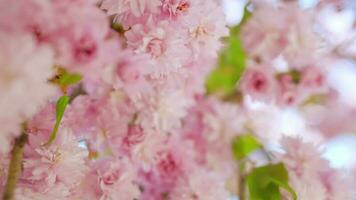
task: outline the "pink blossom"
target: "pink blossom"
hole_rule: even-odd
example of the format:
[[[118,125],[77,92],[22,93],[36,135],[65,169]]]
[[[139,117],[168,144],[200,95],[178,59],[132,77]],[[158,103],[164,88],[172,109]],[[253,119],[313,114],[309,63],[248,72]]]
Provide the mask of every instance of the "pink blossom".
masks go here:
[[[16,1],[10,1],[6,3],[7,0],[1,5],[6,5],[12,9],[3,8],[4,12],[4,16],[0,16],[0,26],[11,32],[30,33],[41,43],[48,44],[53,48],[55,53],[54,58],[54,63],[72,71],[80,72],[92,78],[102,67],[110,61],[106,56],[108,48],[106,48],[107,38],[109,31],[109,24],[104,13],[100,9],[96,7],[93,1],[46,1],[42,0]],[[9,19],[15,19],[21,23],[9,23]],[[118,40],[108,40],[115,43]]]
[[[321,173],[321,182],[325,188],[326,190],[327,198],[325,198],[329,200],[344,199],[351,199],[355,196],[355,192],[353,188],[355,187],[355,178],[351,175],[344,171],[334,169],[330,168],[330,169]]]
[[[91,72],[95,73],[97,71],[89,71],[96,69],[93,67],[102,67],[105,61],[101,60],[106,52],[103,45],[109,32],[109,25],[105,16],[96,6],[89,2],[85,1],[53,1],[53,8],[57,18],[51,23],[56,23],[56,29],[50,36],[49,42],[54,46],[56,53],[57,63],[67,68],[75,71],[79,71],[85,74]]]
[[[161,4],[160,0],[104,0],[101,5],[101,8],[107,10],[108,14],[111,15],[115,14],[119,16],[122,15],[132,15],[136,17],[138,17],[142,15],[146,11],[154,13],[158,11],[158,6],[162,5]]]
[[[56,184],[58,185],[50,186],[46,191],[42,192],[30,189],[29,187],[19,187],[16,191],[16,197],[17,199],[30,200],[39,200],[54,199],[69,200],[71,197],[70,192],[67,187],[63,184]]]
[[[163,0],[162,3],[162,9],[163,13],[165,13],[170,17],[175,17],[187,12],[191,7],[192,2],[189,0]]]
[[[100,99],[91,98],[90,96],[83,96],[76,99],[68,110],[64,120],[65,125],[73,129],[78,137],[85,140],[89,146],[89,149],[97,153],[114,152],[118,151],[128,129],[128,125],[134,117],[134,109],[127,99],[123,97],[121,93],[117,91],[115,91],[101,97]]]
[[[99,183],[102,191],[102,196],[101,194],[100,200],[113,200],[119,197],[124,200],[131,200],[139,197],[140,193],[138,185],[135,182],[135,177],[136,175],[134,167],[126,160],[116,160],[108,159],[106,160],[100,161],[98,168]]]
[[[162,150],[163,147],[160,145],[166,141],[166,137],[164,134],[156,133],[144,133],[143,140],[140,137],[140,141],[130,146],[130,155],[135,162],[139,163],[140,168],[141,167],[143,171],[147,171],[151,170],[155,162],[155,156],[158,152]]]
[[[167,89],[152,94],[146,97],[146,101],[143,105],[139,105],[139,108],[145,107],[145,110],[142,111],[138,117],[138,121],[146,131],[154,130],[166,132],[173,131],[181,127],[181,122],[182,118],[188,114],[187,109],[193,104],[193,100],[191,98],[187,97],[183,90],[177,90]]]
[[[4,125],[0,128],[2,133],[0,137],[2,145],[1,144],[0,152],[8,152],[10,147],[10,140],[12,137],[20,134],[20,124],[36,113],[39,108],[44,105],[49,98],[55,94],[56,90],[47,80],[51,78],[53,74],[53,52],[47,46],[37,45],[33,38],[29,35],[11,34],[4,32],[0,32],[0,88],[1,92],[0,97],[0,108],[1,112],[0,117],[0,122]],[[40,89],[41,93],[37,93]]]
[[[171,196],[173,200],[187,199],[188,200],[202,199],[207,200],[223,200],[228,199],[229,195],[228,191],[224,188],[224,183],[217,174],[207,172],[202,169],[198,169],[200,170],[193,171],[187,180],[180,179],[180,182]]]
[[[327,79],[325,70],[319,67],[311,66],[309,67],[303,68],[301,74],[301,87],[303,87],[303,90],[309,91],[314,93],[321,92],[319,93],[324,92],[324,94],[327,90]]]
[[[105,71],[103,76],[104,82],[109,83],[113,88],[118,90],[122,90],[129,96],[132,101],[136,101],[141,98],[144,94],[152,92],[152,87],[149,82],[148,77],[152,70],[150,61],[149,56],[145,55],[136,55],[129,51],[125,51],[120,53],[117,60],[113,65],[106,67]]]
[[[302,176],[306,174],[312,173],[316,173],[318,171],[322,171],[329,164],[325,159],[321,158],[321,153],[314,144],[309,142],[305,142],[300,138],[284,137],[281,141],[283,148],[286,152],[283,156],[283,160],[287,167],[291,170],[298,176]]]
[[[318,179],[317,174],[310,174],[307,176],[297,176],[297,175],[293,173],[289,173],[289,175],[290,183],[294,190],[297,194],[298,198],[303,199],[313,198],[314,199],[318,199],[322,200],[323,199],[327,199],[326,189],[325,189],[323,185]],[[287,196],[287,194],[284,196],[290,197],[289,193]]]
[[[346,176],[339,170],[331,168],[326,160],[322,158],[320,150],[313,144],[309,142],[304,142],[299,138],[283,138],[282,143],[285,154],[281,157],[286,166],[289,171],[290,177],[290,182],[297,193],[299,198],[308,198],[312,197],[318,199],[351,199],[354,194],[350,189],[343,190],[339,188],[353,187],[353,182],[352,178]],[[343,191],[345,192],[338,192]]]
[[[265,66],[257,66],[259,67],[249,68],[247,69],[241,81],[241,85],[240,86],[242,91],[246,94],[250,95],[253,99],[267,101],[273,101],[273,97],[276,91],[276,83],[273,76],[271,71]]]
[[[289,13],[281,9],[278,9],[262,1],[257,4],[256,9],[253,16],[247,22],[242,29],[241,35],[243,44],[245,49],[250,56],[255,59],[262,60],[269,60],[274,58],[279,55],[288,43],[285,33],[288,29],[288,23],[285,16]],[[267,19],[266,16],[270,16]]]
[[[282,4],[279,6],[274,6],[262,1],[257,3],[256,4],[256,10],[251,19],[247,21],[242,30],[242,40],[249,55],[254,59],[265,61],[271,60],[282,54],[290,63],[294,67],[300,67],[305,65],[319,55],[322,51],[318,52],[321,45],[320,38],[313,30],[314,16],[309,10],[300,10],[295,2]],[[269,16],[267,20],[265,16]]]
[[[229,30],[226,24],[221,2],[217,0],[111,0],[0,0],[0,187],[0,193],[3,192],[11,156],[10,150],[16,136],[23,131],[28,135],[29,139],[25,145],[22,163],[22,172],[17,183],[16,199],[41,200],[49,199],[128,200],[226,200],[237,193],[240,163],[234,159],[230,144],[235,137],[250,131],[263,144],[275,143],[284,134],[300,134],[299,138],[283,137],[280,144],[283,152],[273,153],[271,163],[282,162],[288,171],[289,183],[300,199],[331,200],[351,199],[354,194],[355,183],[352,176],[345,176],[342,170],[332,168],[323,156],[320,147],[325,141],[321,132],[347,130],[353,127],[354,108],[343,106],[336,93],[329,88],[327,81],[331,61],[338,60],[342,56],[335,42],[324,43],[319,39],[324,30],[315,31],[315,26],[321,23],[313,18],[321,8],[300,9],[296,2],[272,1],[252,1],[252,17],[242,24],[240,35],[246,52],[247,66],[234,97],[239,98],[242,91],[243,102],[229,102],[230,98],[222,99],[213,97],[205,91],[206,79],[215,66],[218,54],[223,45],[222,37],[228,36]],[[63,92],[72,98],[63,113],[58,132],[52,144],[46,144],[58,119],[56,101],[61,94],[51,84],[64,77],[53,72],[57,68],[84,75],[82,81],[69,86],[60,86]],[[312,111],[314,115],[325,113],[332,116],[312,120],[306,112],[310,107],[301,103],[316,94],[324,94],[326,104],[317,107],[325,112]],[[286,130],[284,122],[285,110],[288,116],[291,110],[298,119],[292,130]],[[254,160],[246,159],[246,174],[255,166]],[[281,189],[283,200],[291,196]],[[24,130],[21,126],[24,121],[27,125]],[[77,97],[77,89],[82,90]],[[301,140],[307,137],[309,142]],[[260,159],[257,164],[266,160]]]
[[[24,170],[23,175],[19,183],[25,185],[32,183],[34,184],[31,188],[35,191],[44,194],[52,187],[56,187],[57,184],[61,185],[69,191],[79,185],[85,174],[87,169],[85,162],[88,152],[84,149],[78,146],[78,142],[70,130],[64,130],[59,132],[55,142],[49,146],[45,146],[41,145],[28,147],[27,153],[24,157]],[[38,139],[33,133],[30,137],[30,141]],[[47,142],[48,138],[42,142]]]
[[[128,45],[133,49],[135,53],[140,54],[148,54],[152,58],[151,61],[152,70],[151,74],[154,78],[169,74],[176,71],[183,66],[187,60],[187,50],[185,46],[183,41],[178,34],[174,29],[174,24],[172,24],[168,21],[164,21],[156,22],[150,16],[144,24],[138,24],[134,25],[131,29],[125,33],[127,40]]]
[[[220,6],[219,6],[213,1],[197,1],[195,5],[190,8],[188,13],[182,17],[181,21],[182,25],[182,28],[185,32],[189,47],[191,48],[193,55],[193,59],[197,59],[197,57],[201,55],[206,55],[215,58],[217,55],[218,50],[222,47],[222,43],[220,42],[220,38],[228,35],[228,29],[227,29],[223,13]]]
[[[212,98],[211,102],[212,112],[205,111],[203,120],[207,128],[205,136],[208,141],[215,143],[219,141],[223,142],[230,143],[234,136],[243,132],[243,127],[244,123],[243,123],[245,119],[242,110],[238,106],[228,103],[222,103]]]

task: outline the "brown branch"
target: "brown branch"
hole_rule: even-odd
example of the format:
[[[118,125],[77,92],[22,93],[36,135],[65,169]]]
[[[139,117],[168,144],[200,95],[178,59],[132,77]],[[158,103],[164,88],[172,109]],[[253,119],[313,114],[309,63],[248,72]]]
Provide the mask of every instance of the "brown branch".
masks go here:
[[[239,200],[246,200],[246,183],[245,176],[241,175],[240,174],[239,181]]]
[[[243,161],[239,163],[239,169],[238,186],[238,190],[239,200],[246,200],[246,171],[245,173],[246,167],[246,161]]]
[[[11,159],[8,170],[8,175],[4,193],[3,196],[3,200],[13,200],[18,178],[21,174],[22,169],[22,165],[23,153],[24,147],[27,142],[28,138],[27,134],[25,132],[26,128],[24,128],[23,131],[20,136],[15,139],[15,143],[11,153]]]

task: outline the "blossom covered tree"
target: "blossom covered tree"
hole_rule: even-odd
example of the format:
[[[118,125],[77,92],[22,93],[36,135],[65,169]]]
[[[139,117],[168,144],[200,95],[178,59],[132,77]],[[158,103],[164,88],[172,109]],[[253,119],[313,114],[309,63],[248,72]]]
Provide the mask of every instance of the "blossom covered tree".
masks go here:
[[[328,30],[327,15],[346,13],[349,1],[321,1],[313,8],[303,9],[294,1],[282,1],[254,0],[248,3],[241,23],[233,27],[227,27],[221,1],[215,0],[0,0],[0,192],[4,200],[76,199],[81,200],[225,200],[236,197],[242,200],[300,199],[305,200],[351,200],[355,195],[355,175],[332,167],[323,156],[321,146],[330,136],[345,130],[353,130],[352,121],[355,111],[343,105],[338,94],[327,79],[331,69],[337,67],[338,61],[355,59],[355,20],[340,34]],[[297,137],[286,136],[273,124],[279,109],[296,108],[308,122]],[[323,114],[322,118],[315,119],[312,114]],[[334,113],[338,113],[342,119],[333,119]],[[257,102],[260,106],[256,108],[250,105]],[[271,149],[270,144],[278,145]]]

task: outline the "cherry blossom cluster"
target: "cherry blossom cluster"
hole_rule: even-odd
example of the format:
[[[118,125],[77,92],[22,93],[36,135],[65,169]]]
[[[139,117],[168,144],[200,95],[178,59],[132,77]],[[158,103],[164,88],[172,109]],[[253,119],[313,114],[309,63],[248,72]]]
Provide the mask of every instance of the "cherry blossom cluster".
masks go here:
[[[240,162],[235,160],[231,147],[233,139],[252,131],[261,142],[274,140],[274,136],[262,133],[267,129],[273,131],[268,125],[273,119],[249,108],[244,103],[228,102],[206,94],[205,81],[215,65],[220,51],[224,46],[222,38],[229,35],[221,1],[213,0],[0,0],[0,194],[4,193],[11,171],[8,167],[13,160],[17,138],[21,135],[26,135],[20,174],[15,191],[15,199],[23,200],[67,199],[96,200],[226,200],[241,193],[238,188],[241,184]],[[323,28],[327,28],[323,22],[323,12],[343,5],[333,2],[326,2],[311,10],[303,10],[293,3],[280,2],[273,4],[266,1],[252,1],[252,16],[242,27],[241,36],[248,59],[246,70],[236,89],[246,97],[270,104],[268,111],[287,106],[299,106],[315,95],[329,96],[332,92],[327,81],[328,70],[336,60],[335,48],[345,44],[341,41],[327,40],[333,33],[321,35],[327,31],[315,32],[313,28],[316,24]],[[274,158],[273,162],[284,162],[290,177],[289,182],[300,199],[333,200],[352,200],[354,182],[348,177],[343,177],[342,171],[331,168],[316,145],[299,138],[283,137],[280,143],[283,153],[270,151]],[[55,124],[59,122],[57,101],[64,95],[69,97],[69,102],[59,123],[58,132],[53,131]],[[63,84],[63,77],[75,75],[81,80],[72,84]],[[348,47],[337,52],[347,56],[352,55],[352,49]],[[282,194],[285,199],[289,199],[289,194]]]
[[[332,50],[326,43],[316,32],[315,27],[317,23],[318,12],[314,10],[303,10],[299,9],[297,4],[294,2],[275,5],[260,3],[255,5],[256,12],[243,28],[241,35],[244,46],[250,58],[245,75],[240,85],[243,92],[250,95],[253,99],[281,105],[298,105],[303,103],[309,99],[312,95],[326,95],[330,91],[327,82],[326,74],[330,67]],[[265,18],[269,15],[269,19]]]
[[[242,92],[244,99],[242,105],[245,115],[245,131],[252,132],[266,144],[277,143],[283,151],[272,153],[276,160],[282,161],[288,169],[290,178],[289,182],[297,194],[298,199],[353,199],[356,193],[350,188],[355,187],[355,180],[352,173],[330,167],[330,163],[323,157],[323,147],[321,147],[328,138],[344,131],[354,131],[350,122],[353,117],[354,109],[352,105],[345,105],[342,100],[342,96],[330,79],[333,69],[338,67],[345,63],[352,63],[355,55],[354,47],[355,41],[354,19],[349,21],[345,20],[344,29],[336,31],[332,29],[330,24],[334,17],[346,16],[350,14],[347,1],[320,1],[315,7],[308,9],[302,9],[297,2],[287,2],[279,1],[272,3],[266,3],[266,1],[254,1],[253,6],[253,13],[251,17],[242,27],[241,36],[244,47],[248,56],[247,67],[242,78],[238,84],[238,90]],[[303,127],[290,131],[281,128],[280,110],[295,110],[303,122]],[[283,134],[300,135],[296,138],[283,136]]]
[[[16,199],[152,199],[184,199],[189,198],[212,199],[228,199],[228,193],[224,186],[224,180],[215,172],[197,159],[192,144],[179,136],[184,117],[188,115],[188,110],[204,92],[204,80],[213,67],[215,60],[222,45],[220,38],[228,35],[228,29],[225,25],[221,4],[214,1],[171,1],[149,0],[120,1],[54,0],[24,0],[18,1],[2,0],[0,17],[1,37],[1,88],[1,122],[6,125],[1,127],[1,153],[1,182],[4,187],[14,138],[23,132],[28,135],[28,141],[24,148],[22,174],[17,182]],[[57,136],[52,143],[48,143],[56,118],[56,100],[64,93],[72,97],[63,117]],[[56,80],[65,73],[80,73],[83,77],[80,84],[58,88]],[[122,32],[112,27],[121,26]],[[210,193],[206,191],[207,186],[211,188]],[[74,95],[81,90],[80,96]]]

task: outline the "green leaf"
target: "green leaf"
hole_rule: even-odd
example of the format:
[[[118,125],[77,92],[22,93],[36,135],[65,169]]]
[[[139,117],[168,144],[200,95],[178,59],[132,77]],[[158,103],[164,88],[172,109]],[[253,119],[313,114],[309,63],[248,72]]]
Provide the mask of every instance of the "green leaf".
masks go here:
[[[236,35],[240,33],[241,29],[242,26],[251,18],[252,14],[252,13],[248,8],[250,5],[250,3],[247,3],[244,8],[244,12],[241,20],[239,24],[239,25],[232,27],[231,31],[231,35],[232,34]]]
[[[226,48],[221,52],[219,56],[218,65],[216,69],[212,71],[206,82],[206,89],[209,94],[215,94],[221,97],[226,97],[230,96],[235,93],[237,84],[245,68],[246,54],[243,49],[241,40],[239,36],[242,25],[250,18],[251,14],[245,6],[245,10],[243,18],[240,24],[236,26],[230,28],[230,36],[225,39],[226,44]]]
[[[280,188],[282,188],[289,192],[292,196],[294,200],[296,200],[297,196],[294,190],[289,186],[288,181],[288,173],[283,163],[276,164],[272,164],[256,168],[247,176],[247,182],[249,190],[251,200],[278,200],[283,199],[280,192]]]
[[[59,84],[63,86],[67,86],[75,84],[81,81],[82,79],[83,78],[81,74],[75,74],[77,73],[71,74],[67,72],[64,72],[64,73],[60,75],[60,77],[58,81]]]
[[[45,145],[49,145],[55,140],[59,127],[67,105],[68,105],[70,99],[71,98],[65,95],[64,95],[57,101],[56,108],[56,120],[54,128],[50,135],[49,139]]]
[[[250,134],[246,134],[235,138],[232,143],[232,149],[235,159],[240,160],[248,156],[249,154],[258,149],[261,148],[262,145],[251,135]]]
[[[242,48],[241,40],[236,36],[230,36],[227,41],[227,48],[223,50],[219,57],[218,63],[218,67],[211,73],[206,82],[206,86],[208,93],[213,93],[218,94],[221,96],[227,96],[231,94],[235,91],[236,83],[240,78],[244,69],[245,65],[246,55]]]

